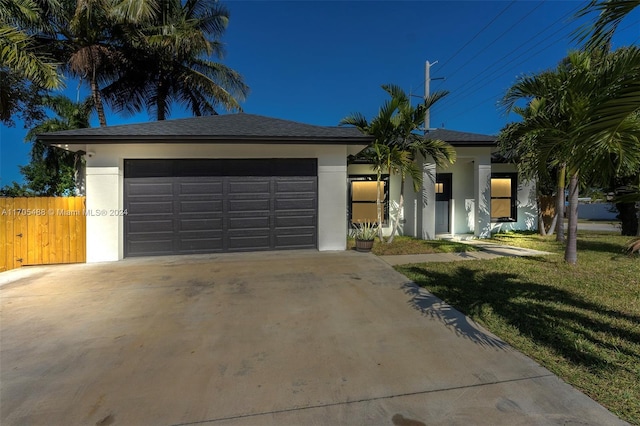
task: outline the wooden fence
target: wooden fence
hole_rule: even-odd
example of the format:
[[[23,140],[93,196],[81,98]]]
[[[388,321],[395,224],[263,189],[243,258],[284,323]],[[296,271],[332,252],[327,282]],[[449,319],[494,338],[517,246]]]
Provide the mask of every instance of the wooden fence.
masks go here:
[[[0,197],[0,272],[26,265],[37,265],[67,263],[81,263],[86,261],[86,238],[85,197],[28,197],[12,198]]]

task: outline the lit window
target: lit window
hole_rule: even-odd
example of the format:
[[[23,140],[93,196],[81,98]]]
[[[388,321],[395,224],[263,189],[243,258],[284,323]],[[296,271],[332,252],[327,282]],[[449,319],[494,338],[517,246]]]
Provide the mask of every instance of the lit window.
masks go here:
[[[350,176],[350,220],[352,223],[377,222],[377,195],[378,183],[375,176]],[[380,185],[380,198],[381,202],[383,223],[388,220],[388,186],[389,176],[383,176]]]
[[[517,221],[517,210],[516,206],[517,192],[517,174],[512,173],[506,174],[493,174],[491,180],[491,220],[499,222],[504,221]]]
[[[444,184],[439,182],[437,183],[435,183],[435,193],[438,194],[443,194],[444,192]]]

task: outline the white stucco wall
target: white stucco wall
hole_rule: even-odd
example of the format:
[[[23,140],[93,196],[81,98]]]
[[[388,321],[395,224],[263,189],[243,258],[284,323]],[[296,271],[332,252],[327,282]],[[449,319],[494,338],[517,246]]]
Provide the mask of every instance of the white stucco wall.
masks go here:
[[[452,197],[450,209],[450,229],[453,234],[466,234],[473,233],[474,227],[474,210],[475,202],[474,189],[473,158],[465,157],[458,157],[456,163],[445,168],[438,168],[437,173],[452,173]]]
[[[123,235],[123,221],[121,213],[123,206],[123,175],[121,167],[113,166],[91,167],[87,166],[86,171],[86,258],[88,263],[120,260],[123,256],[123,239],[117,237]],[[92,159],[87,158],[87,163]]]
[[[124,236],[123,217],[117,213],[123,209],[123,167],[125,159],[177,158],[184,159],[195,158],[222,159],[259,158],[317,158],[318,164],[318,250],[346,250],[347,219],[345,214],[347,207],[347,187],[345,183],[347,178],[347,145],[310,145],[214,144],[159,144],[129,144],[95,145],[79,148],[92,153],[87,159],[87,208],[89,212],[106,211],[107,215],[87,215],[87,262],[111,261],[123,258]]]

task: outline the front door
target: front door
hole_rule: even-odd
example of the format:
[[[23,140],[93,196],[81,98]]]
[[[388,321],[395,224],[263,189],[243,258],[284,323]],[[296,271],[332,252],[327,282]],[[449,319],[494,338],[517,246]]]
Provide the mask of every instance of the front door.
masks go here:
[[[435,228],[436,234],[451,233],[450,224],[450,217],[451,213],[450,208],[452,196],[452,173],[442,173],[440,174],[436,174],[436,187],[435,189],[436,197]]]

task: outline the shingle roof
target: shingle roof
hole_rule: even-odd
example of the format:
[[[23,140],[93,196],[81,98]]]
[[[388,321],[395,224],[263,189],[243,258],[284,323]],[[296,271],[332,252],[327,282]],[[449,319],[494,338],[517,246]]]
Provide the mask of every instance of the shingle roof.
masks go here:
[[[492,146],[496,145],[497,138],[496,136],[473,133],[444,129],[429,130],[428,136],[433,139],[438,139],[449,143],[454,146],[462,147],[469,146]]]
[[[62,131],[37,135],[40,140],[50,143],[75,143],[98,144],[153,142],[175,143],[188,142],[222,142],[226,141],[252,143],[310,143],[333,144],[368,144],[372,138],[360,133],[357,129],[348,127],[333,127],[312,125],[252,114],[238,113],[142,123]]]

